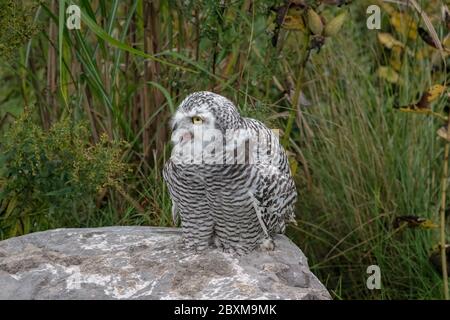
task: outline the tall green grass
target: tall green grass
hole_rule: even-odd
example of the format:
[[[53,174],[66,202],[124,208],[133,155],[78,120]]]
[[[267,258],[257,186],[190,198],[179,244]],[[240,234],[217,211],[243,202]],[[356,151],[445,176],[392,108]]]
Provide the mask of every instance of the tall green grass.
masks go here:
[[[416,100],[421,91],[432,83],[443,83],[446,75],[432,76],[430,64],[404,59],[403,77],[408,80],[404,86],[397,87],[379,80],[374,71],[378,55],[375,31],[371,34],[356,24],[347,27],[344,36],[325,49],[320,55],[316,55],[309,73],[311,82],[308,86],[314,102],[304,113],[314,135],[306,141],[300,137],[301,148],[313,178],[311,186],[300,176],[300,181],[299,224],[292,232],[309,257],[313,269],[338,297],[347,298],[423,299],[442,298],[442,279],[433,269],[427,258],[434,246],[438,244],[438,232],[433,230],[408,229],[394,230],[393,221],[396,216],[413,215],[429,218],[437,222],[440,201],[439,194],[443,142],[439,141],[435,133],[440,125],[436,120],[419,115],[402,114],[393,108],[397,105],[406,105]],[[382,276],[382,290],[372,292],[366,288],[367,268],[371,264],[380,265]]]

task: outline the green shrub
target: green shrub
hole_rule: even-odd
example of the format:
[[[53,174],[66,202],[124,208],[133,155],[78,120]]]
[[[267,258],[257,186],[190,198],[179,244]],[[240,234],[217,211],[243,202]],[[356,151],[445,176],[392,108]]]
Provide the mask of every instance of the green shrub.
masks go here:
[[[84,124],[74,124],[67,120],[62,120],[54,124],[50,130],[46,132],[32,122],[31,115],[27,110],[3,136],[0,145],[0,237],[9,237],[45,229],[66,226],[81,226],[88,219],[90,215],[98,213],[95,206],[95,200],[101,190],[119,185],[119,179],[125,171],[125,166],[121,161],[121,148],[119,143],[110,143],[104,135],[98,144],[94,145],[89,144],[89,132]]]
[[[5,0],[0,0],[0,57],[5,58],[9,60],[16,56],[17,56],[17,50],[34,35],[39,31],[34,19],[33,15],[39,4],[39,1]]]

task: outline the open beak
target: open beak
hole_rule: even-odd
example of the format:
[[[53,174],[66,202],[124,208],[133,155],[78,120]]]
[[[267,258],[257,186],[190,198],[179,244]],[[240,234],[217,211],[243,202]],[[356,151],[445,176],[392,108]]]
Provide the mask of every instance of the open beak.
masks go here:
[[[193,138],[192,134],[189,132],[187,131],[183,133],[180,138],[179,142],[181,143],[185,143],[189,141]]]

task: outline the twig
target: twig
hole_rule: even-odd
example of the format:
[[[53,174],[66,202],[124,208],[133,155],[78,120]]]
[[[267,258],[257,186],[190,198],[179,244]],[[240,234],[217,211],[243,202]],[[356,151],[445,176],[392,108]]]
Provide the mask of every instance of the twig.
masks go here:
[[[443,59],[445,65],[446,62],[444,54],[444,49],[436,31],[430,19],[426,13],[419,5],[415,0],[405,0],[407,4],[413,7],[421,16],[423,21],[428,29],[429,32],[435,44],[437,49],[440,51],[442,59]]]
[[[403,5],[407,6],[408,4],[399,0],[383,0],[384,2],[391,3],[399,5]]]

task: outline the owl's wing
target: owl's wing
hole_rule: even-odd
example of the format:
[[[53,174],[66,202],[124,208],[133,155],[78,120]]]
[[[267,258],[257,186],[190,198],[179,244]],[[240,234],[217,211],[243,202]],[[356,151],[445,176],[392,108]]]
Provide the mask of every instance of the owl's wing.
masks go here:
[[[254,187],[250,192],[254,202],[254,206],[258,219],[265,234],[269,235],[273,233],[284,233],[286,222],[295,222],[295,216],[294,207],[297,197],[295,185],[291,176],[280,171],[277,167],[273,166],[256,165],[253,170],[256,170],[257,182]]]
[[[172,210],[171,208],[172,215],[172,219],[174,226],[177,226],[179,218],[179,211],[177,203],[172,199]]]
[[[179,216],[179,212],[178,205],[175,199],[175,197],[172,186],[173,186],[174,170],[176,170],[175,166],[172,160],[170,158],[166,163],[163,169],[163,177],[167,184],[171,200],[172,200],[172,210],[171,208],[172,218],[173,224],[176,226],[178,222]]]
[[[253,162],[267,167],[272,166],[281,171],[281,173],[290,176],[290,171],[288,159],[285,151],[282,145],[281,145],[277,131],[274,131],[266,127],[264,124],[257,120],[249,118],[245,118],[246,126],[247,124],[253,142],[250,148],[250,152]],[[265,169],[263,166],[261,170]]]

